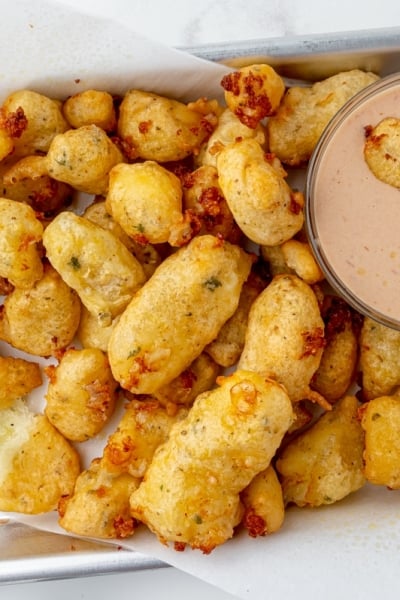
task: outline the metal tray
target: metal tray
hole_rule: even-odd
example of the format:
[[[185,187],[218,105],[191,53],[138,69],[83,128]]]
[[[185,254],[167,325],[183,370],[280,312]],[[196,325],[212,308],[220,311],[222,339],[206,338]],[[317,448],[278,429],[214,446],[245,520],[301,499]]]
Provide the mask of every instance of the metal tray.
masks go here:
[[[258,62],[266,62],[274,67],[280,74],[288,79],[314,81],[331,75],[339,71],[357,68],[373,71],[383,76],[400,70],[400,27],[321,35],[299,36],[253,40],[239,42],[180,48],[199,57],[237,67]],[[100,543],[36,530],[16,522],[0,520],[0,584],[67,578],[167,567],[162,561],[106,543]]]

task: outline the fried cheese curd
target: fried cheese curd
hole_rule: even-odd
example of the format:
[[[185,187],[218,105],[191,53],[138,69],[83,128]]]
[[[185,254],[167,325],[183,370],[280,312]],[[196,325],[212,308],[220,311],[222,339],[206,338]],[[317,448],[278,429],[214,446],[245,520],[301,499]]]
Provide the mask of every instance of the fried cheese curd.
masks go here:
[[[108,92],[94,89],[90,89],[73,95],[66,99],[62,106],[62,111],[65,118],[71,127],[77,129],[83,126],[91,125],[95,125],[107,132],[115,132],[117,119],[113,96]]]
[[[134,239],[156,244],[172,241],[171,236],[174,228],[183,222],[182,207],[182,189],[178,177],[154,161],[145,161],[141,163],[125,164],[119,164],[111,170],[109,178],[109,187],[106,199],[106,209],[126,233]]]
[[[67,348],[72,342],[79,325],[81,310],[81,303],[77,294],[63,280],[58,273],[50,265],[46,264],[43,277],[27,290],[15,288],[5,299],[0,311],[0,339],[7,342],[16,349],[46,358],[52,356],[56,356]]]
[[[3,118],[17,120],[16,124],[20,134],[13,138],[13,149],[12,154],[13,158],[43,153],[47,152],[52,141],[55,136],[64,132],[68,129],[68,124],[63,115],[61,102],[29,89],[22,89],[12,93],[3,101],[2,108]]]
[[[156,268],[161,263],[162,258],[156,246],[148,242],[141,236],[138,241],[129,236],[119,224],[115,220],[107,210],[106,204],[106,200],[100,196],[95,198],[94,202],[88,205],[85,209],[82,215],[87,219],[109,231],[121,241],[135,257],[140,263],[145,273],[147,279],[153,274]]]
[[[108,351],[111,368],[115,378],[125,390],[138,394],[150,394],[176,377],[192,362],[217,335],[221,327],[232,315],[237,307],[243,283],[248,278],[253,258],[241,248],[213,236],[205,235],[196,238],[164,260],[153,275],[134,296],[113,329],[109,342]]]
[[[282,488],[278,476],[274,468],[271,463],[267,468],[256,475],[241,494],[241,500],[245,510],[242,522],[251,537],[263,536],[272,534],[280,529],[283,524],[285,516],[285,508]]]
[[[307,283],[311,285],[324,280],[324,276],[318,264],[315,259],[308,242],[303,241],[292,238],[280,245],[274,246],[261,246],[260,250],[262,257],[268,262],[272,276],[284,273],[288,273],[295,274]]]
[[[227,107],[218,118],[218,123],[206,142],[202,144],[200,151],[195,158],[195,162],[197,166],[206,165],[216,167],[217,156],[224,147],[236,141],[249,138],[254,139],[264,148],[267,142],[266,127],[260,122],[255,128],[251,128],[241,122],[239,118]]]
[[[57,366],[51,365],[46,368],[46,372],[49,382],[45,396],[45,413],[50,422],[69,440],[77,442],[82,442],[95,436],[101,431],[110,419],[114,411],[117,399],[117,383],[113,378],[106,354],[100,350],[95,348],[76,349],[70,348],[62,356]]]
[[[346,396],[333,406],[332,411],[324,413],[309,429],[299,435],[284,448],[276,462],[276,466],[282,486],[285,505],[293,503],[299,506],[310,506],[314,507],[338,501],[361,488],[365,483],[363,466],[364,434],[358,416],[359,403],[355,396]]]
[[[0,198],[0,276],[10,281],[12,285],[20,289],[28,289],[43,276],[43,267],[38,245],[42,238],[43,228],[34,211],[30,206],[7,198]]]
[[[324,321],[325,344],[320,363],[311,381],[311,388],[319,392],[329,403],[334,403],[343,397],[355,378],[359,356],[359,337],[362,321],[361,316],[342,299],[334,296],[327,295],[324,299],[325,306],[322,307],[322,314]]]
[[[46,166],[46,160],[44,156],[31,155],[22,158],[7,166],[2,176],[1,183],[3,187],[3,193],[6,198],[29,204],[35,212],[37,218],[42,222],[51,219],[55,214],[69,205],[72,199],[72,189],[69,185],[51,178],[48,173]]]
[[[396,163],[398,166],[400,159],[400,119],[392,117],[386,117],[374,126],[368,126],[366,129],[366,139],[364,147],[364,156],[367,164],[372,173],[380,180],[396,188],[400,188],[400,171],[399,167],[395,168]]]
[[[207,115],[196,109],[196,104],[187,105],[181,102],[152,93],[133,89],[125,93],[119,108],[119,114],[117,131],[122,143],[131,148],[131,152],[134,156],[159,162],[177,161],[198,153],[201,145],[209,136],[215,127],[217,120],[217,114],[212,109]]]
[[[306,399],[317,403],[329,410],[330,404],[317,392],[310,387],[311,381],[320,364],[325,343],[324,332],[324,324],[316,297],[311,287],[295,275],[286,274],[276,276],[254,301],[250,310],[244,348],[238,363],[239,368],[250,370],[275,379],[285,386],[292,401],[296,402]]]
[[[108,175],[113,166],[123,161],[123,155],[119,148],[110,138],[105,131],[96,125],[92,124],[75,129],[70,129],[54,137],[46,155],[46,167],[50,176],[54,179],[68,184],[78,191],[90,194],[106,194],[108,185]]]
[[[151,396],[163,406],[173,415],[179,406],[183,405],[190,408],[196,397],[202,392],[212,388],[221,370],[220,365],[210,356],[204,351],[185,369],[173,380],[157,389]]]
[[[286,92],[275,114],[268,119],[267,128],[269,143],[269,150],[279,158],[285,165],[298,166],[306,164],[310,157],[324,129],[330,120],[349,99],[368,85],[380,78],[373,73],[356,69],[339,73],[315,83],[309,87],[290,87]]]
[[[63,498],[59,505],[59,523],[66,530],[75,534],[103,538],[114,538],[121,539],[132,535],[137,527],[137,522],[130,514],[130,496],[138,486],[151,461],[156,450],[167,438],[172,425],[186,416],[187,410],[183,408],[170,415],[157,401],[150,397],[142,400],[133,400],[128,403],[115,431],[109,436],[101,457],[93,460],[88,469],[84,470],[78,478],[73,492],[70,496]]]
[[[385,486],[391,489],[400,489],[400,398],[396,395],[382,395],[366,403],[360,407],[359,412],[361,419],[361,425],[365,433],[365,447],[363,455],[364,465],[364,473],[367,480],[373,484]]]
[[[304,219],[303,212],[304,197],[302,193],[292,191],[285,178],[286,174],[278,159],[271,155],[267,155],[259,144],[253,139],[243,139],[223,148],[218,155],[217,166],[220,187],[237,224],[246,236],[252,241],[258,244],[271,246],[281,244],[291,238],[302,228]]]
[[[364,318],[360,336],[360,362],[359,367],[361,378],[361,386],[363,399],[368,401],[380,396],[387,396],[397,392],[400,385],[400,331],[388,327],[368,317]]]
[[[38,514],[56,509],[59,501],[65,495],[71,493],[80,470],[80,461],[78,453],[70,444],[50,423],[44,415],[32,413],[22,400],[17,400],[11,407],[0,410],[0,439],[1,443],[0,466],[0,510],[32,514]]]
[[[43,380],[39,363],[19,358],[8,356],[6,357],[0,356],[0,409],[7,408],[13,404],[18,398],[28,395],[30,391],[40,386]]]
[[[254,301],[266,286],[267,282],[263,277],[259,276],[254,272],[251,272],[248,278],[244,283],[242,288],[237,309],[230,319],[222,326],[216,338],[205,348],[205,352],[211,356],[218,364],[225,368],[232,367],[238,362],[244,348],[249,314],[252,305]]]
[[[113,318],[122,313],[135,293],[147,279],[139,262],[129,251],[123,243],[110,232],[85,218],[68,211],[62,211],[46,228],[42,236],[47,258],[69,286],[76,291],[85,307],[102,323],[106,326],[110,324]]]
[[[184,212],[195,234],[210,234],[219,236],[233,243],[238,243],[242,237],[242,233],[236,223],[220,187],[217,169],[210,165],[203,165],[183,176],[182,191],[183,195],[182,199]]]
[[[173,542],[176,549],[183,549],[185,545],[199,549],[208,554],[217,546],[232,537],[235,528],[241,521],[244,509],[240,501],[240,493],[258,473],[267,468],[292,420],[293,414],[290,400],[284,388],[274,381],[268,380],[254,372],[239,370],[232,375],[218,379],[219,387],[198,396],[187,417],[172,427],[168,439],[157,451],[146,473],[143,481],[130,498],[132,515],[147,525],[163,543]]]
[[[221,84],[225,91],[225,100],[228,107],[239,119],[243,124],[251,128],[255,128],[264,118],[274,114],[280,103],[285,91],[285,85],[283,80],[275,70],[270,65],[264,64],[253,64],[255,65],[246,66],[224,76],[222,80]]]

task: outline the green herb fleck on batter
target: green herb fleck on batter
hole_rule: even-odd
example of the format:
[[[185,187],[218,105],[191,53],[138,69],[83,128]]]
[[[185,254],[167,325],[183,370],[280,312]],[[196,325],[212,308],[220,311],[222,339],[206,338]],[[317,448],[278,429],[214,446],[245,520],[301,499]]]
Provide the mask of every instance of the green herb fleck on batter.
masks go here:
[[[75,270],[79,270],[81,267],[80,261],[79,261],[78,257],[74,256],[72,256],[68,264]]]
[[[213,291],[219,287],[223,286],[222,285],[221,281],[216,277],[214,276],[212,276],[203,283],[205,284],[203,284],[208,290]]]

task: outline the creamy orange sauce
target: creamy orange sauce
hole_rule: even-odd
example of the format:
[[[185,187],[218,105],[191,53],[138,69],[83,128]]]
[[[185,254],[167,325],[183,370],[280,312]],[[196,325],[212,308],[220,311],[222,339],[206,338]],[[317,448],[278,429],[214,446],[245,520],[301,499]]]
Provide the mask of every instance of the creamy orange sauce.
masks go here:
[[[360,302],[364,312],[371,308],[379,320],[387,318],[396,321],[393,325],[400,327],[400,190],[378,180],[369,169],[364,159],[365,127],[370,125],[375,126],[379,121],[388,116],[400,118],[400,79],[397,86],[381,91],[358,106],[340,124],[321,153],[316,164],[310,191],[310,215],[313,211],[314,229],[313,233],[317,240],[317,247],[330,267],[331,273]]]

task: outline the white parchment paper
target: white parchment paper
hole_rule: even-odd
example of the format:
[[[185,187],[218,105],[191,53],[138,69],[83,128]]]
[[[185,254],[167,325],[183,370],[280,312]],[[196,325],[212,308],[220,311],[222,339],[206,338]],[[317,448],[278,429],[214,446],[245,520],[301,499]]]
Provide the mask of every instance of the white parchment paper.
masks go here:
[[[394,492],[368,486],[337,505],[316,510],[289,509],[282,530],[273,536],[252,540],[244,532],[206,556],[187,548],[182,554],[162,545],[143,527],[123,545],[164,561],[242,598],[258,599],[263,598],[304,597],[320,593],[331,598],[327,590],[346,598],[372,598],[389,596],[389,591],[396,591],[400,543],[400,497]],[[119,24],[76,13],[61,5],[13,0],[0,20],[0,100],[10,92],[20,88],[30,88],[58,98],[92,87],[118,93],[133,87],[152,91],[185,100],[195,99],[201,96],[216,97],[221,96],[220,79],[227,69],[220,65],[209,63],[146,39]],[[0,517],[11,517],[43,529],[64,533],[58,526],[56,513],[31,517],[0,513]],[[87,465],[91,457],[100,455],[107,432],[97,441],[81,447],[84,461]],[[43,390],[38,390],[34,400],[39,409]],[[10,354],[10,348],[0,342],[0,353]],[[109,429],[117,423],[117,414]]]

